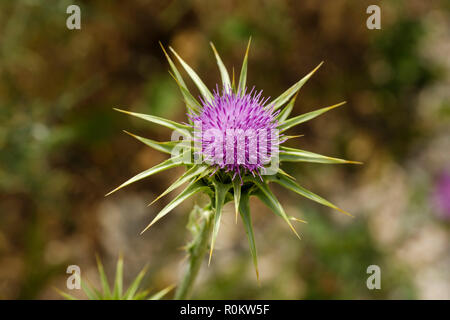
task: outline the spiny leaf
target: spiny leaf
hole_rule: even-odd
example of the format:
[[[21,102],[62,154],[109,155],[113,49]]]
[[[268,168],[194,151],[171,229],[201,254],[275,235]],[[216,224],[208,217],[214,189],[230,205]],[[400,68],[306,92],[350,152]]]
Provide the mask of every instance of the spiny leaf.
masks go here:
[[[300,236],[292,225],[281,204],[275,196],[271,191],[266,183],[263,183],[255,179],[255,184],[259,187],[258,191],[254,194],[264,203],[276,214],[284,219],[287,223],[296,236],[300,239]]]
[[[306,225],[307,221],[291,216],[290,216],[289,219],[295,221],[303,223],[305,223]]]
[[[182,86],[178,81],[176,77],[171,73],[169,71],[169,73],[174,79],[183,95],[185,103],[189,111],[200,112],[200,111],[202,107],[198,101],[193,97],[187,88]]]
[[[160,300],[162,298],[176,286],[172,285],[171,285],[151,296],[148,300]]]
[[[225,197],[231,185],[226,185],[221,183],[217,181],[214,181],[215,195],[215,205],[214,224],[211,241],[210,252],[209,258],[208,265],[210,264],[215,243],[218,233],[220,226],[221,217],[222,213],[222,209],[225,201]]]
[[[164,126],[175,131],[177,131],[184,135],[188,137],[192,136],[191,135],[190,130],[192,129],[188,126],[183,124],[178,123],[174,121],[159,117],[156,116],[139,113],[130,112],[122,109],[114,108],[114,110],[130,115],[137,117],[144,120]]]
[[[334,209],[349,216],[353,217],[351,214],[339,208],[330,202],[323,198],[304,188],[299,185],[294,181],[286,176],[280,175],[276,175],[274,176],[267,176],[267,180],[275,182],[292,191],[307,198],[316,202]]]
[[[282,140],[284,140],[284,142],[288,140],[301,137],[305,136],[303,135],[294,135],[292,136],[282,136]]]
[[[248,43],[242,66],[241,69],[239,80],[238,91],[240,91],[242,92],[246,89],[247,73],[248,55],[251,42],[251,38],[250,36]]]
[[[213,96],[209,90],[194,70],[180,57],[172,47],[168,47],[173,53],[179,61],[185,70],[194,82],[195,84],[206,101],[209,101],[213,99]]]
[[[292,180],[296,180],[295,179],[294,177],[290,175],[286,172],[280,168],[278,169],[278,173],[279,173],[288,177],[292,179]]]
[[[182,160],[181,162],[183,154],[178,156],[174,157],[168,159],[157,165],[142,172],[128,180],[110,192],[105,195],[106,196],[107,196],[128,185],[157,173],[174,167],[183,165]]]
[[[195,165],[192,167],[176,180],[173,184],[154,200],[150,203],[150,205],[152,204],[162,197],[195,177],[200,176],[198,175],[204,176],[204,172],[206,171],[208,167],[203,165]]]
[[[172,70],[174,75],[181,87],[183,87],[187,90],[186,84],[185,83],[181,75],[170,57],[167,53],[164,47],[160,41],[159,43],[167,59]]]
[[[212,49],[216,58],[219,69],[221,76],[222,81],[224,90],[231,90],[232,87],[228,72],[213,43],[211,41],[210,43]]]
[[[279,129],[281,133],[287,130],[292,127],[310,120],[328,111],[343,105],[346,103],[345,101],[340,103],[327,107],[303,114],[286,120],[278,126],[278,130]]]
[[[322,61],[317,67],[303,78],[296,83],[288,89],[277,98],[267,105],[272,107],[273,105],[273,110],[276,110],[286,103],[290,98],[293,95],[298,91],[320,67],[323,63]]]
[[[162,152],[169,154],[171,154],[172,150],[179,142],[180,141],[176,141],[160,142],[156,141],[136,135],[124,130],[124,132],[136,139],[140,141],[150,147]]]
[[[120,254],[117,262],[115,280],[114,288],[113,293],[114,291],[114,299],[120,299],[122,295],[123,285],[123,256]]]
[[[90,300],[101,300],[102,298],[102,294],[96,289],[91,285],[82,280],[81,282],[81,286],[83,291]]]
[[[133,298],[131,299],[136,300],[142,300],[146,299],[150,292],[150,289],[146,289],[148,290],[141,291],[135,294]]]
[[[160,41],[159,43],[167,59],[172,70],[172,72],[169,72],[170,74],[175,80],[181,91],[185,101],[186,105],[188,107],[188,111],[191,107],[194,111],[200,106],[196,99],[192,97],[181,75],[173,62],[167,53]]]
[[[127,300],[132,300],[135,294],[138,289],[141,282],[146,273],[148,267],[146,265],[140,272],[133,282],[127,290],[124,295],[124,299]]]
[[[292,148],[281,146],[280,149],[280,161],[291,162],[309,162],[316,163],[339,164],[363,164],[360,162],[347,160],[325,156],[311,152],[299,149]]]
[[[199,181],[193,181],[177,196],[168,204],[162,209],[152,221],[141,233],[142,234],[155,223],[167,214],[185,200],[196,193],[206,188],[207,188],[204,184]]]
[[[294,96],[289,102],[288,104],[276,117],[279,122],[279,123],[283,123],[289,116],[292,111],[294,105],[297,97],[298,95],[298,91]]]
[[[234,202],[235,204],[235,218],[237,224],[237,219],[239,208],[240,199],[241,195],[241,185],[239,179],[235,178],[233,181]]]
[[[64,298],[68,300],[78,300],[77,298],[69,294],[62,291],[57,288],[54,288],[54,290]]]
[[[245,229],[248,238],[250,250],[255,268],[256,276],[259,283],[259,275],[257,257],[257,253],[256,246],[250,213],[249,202],[249,197],[248,193],[244,193],[241,198],[239,204],[239,209],[240,213]]]
[[[109,299],[112,297],[106,274],[103,267],[102,263],[99,257],[97,256],[96,255],[97,264],[101,282],[102,287],[103,295],[105,298],[105,299]]]

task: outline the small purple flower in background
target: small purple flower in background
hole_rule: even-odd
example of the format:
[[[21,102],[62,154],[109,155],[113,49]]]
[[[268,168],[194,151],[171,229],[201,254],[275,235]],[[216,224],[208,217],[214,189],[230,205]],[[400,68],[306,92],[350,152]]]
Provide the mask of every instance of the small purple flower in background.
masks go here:
[[[441,173],[437,180],[437,181],[434,187],[433,194],[433,202],[438,212],[439,216],[446,219],[450,219],[450,172],[446,171]]]

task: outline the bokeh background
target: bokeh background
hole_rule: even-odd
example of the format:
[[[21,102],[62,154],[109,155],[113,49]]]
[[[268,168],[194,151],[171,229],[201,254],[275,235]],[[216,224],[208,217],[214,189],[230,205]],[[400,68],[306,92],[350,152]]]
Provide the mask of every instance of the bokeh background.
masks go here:
[[[53,288],[65,290],[67,265],[75,264],[81,267],[83,277],[98,285],[94,254],[100,255],[111,278],[119,252],[124,253],[127,284],[147,262],[150,267],[143,286],[157,290],[177,282],[185,255],[181,248],[190,237],[185,227],[194,199],[180,206],[141,237],[139,232],[173,195],[148,208],[146,204],[162,191],[183,171],[173,169],[131,186],[107,198],[103,195],[130,177],[161,161],[164,157],[123,133],[123,129],[157,140],[170,140],[170,131],[112,111],[113,106],[181,121],[185,120],[183,101],[157,41],[173,46],[212,88],[221,79],[208,41],[214,41],[226,65],[239,71],[248,38],[252,36],[248,81],[269,96],[277,96],[322,61],[326,63],[301,90],[294,111],[295,115],[345,100],[349,103],[291,131],[305,136],[289,144],[315,152],[365,162],[362,166],[293,163],[285,166],[303,185],[356,215],[354,220],[273,186],[289,213],[309,221],[296,226],[303,238],[300,242],[285,225],[257,200],[251,203],[260,264],[261,286],[256,280],[242,222],[235,225],[233,205],[227,206],[211,267],[203,266],[193,298],[244,299],[450,299],[450,57],[450,2],[442,0],[366,1],[335,0],[276,1],[160,1],[140,0],[118,1],[75,1],[1,0],[0,5],[0,299],[61,299]],[[66,7],[71,4],[80,5],[82,30],[66,29]],[[381,30],[366,29],[366,8],[373,3],[381,6]],[[373,264],[381,266],[381,290],[366,289],[366,268]],[[70,293],[84,298],[81,292]]]

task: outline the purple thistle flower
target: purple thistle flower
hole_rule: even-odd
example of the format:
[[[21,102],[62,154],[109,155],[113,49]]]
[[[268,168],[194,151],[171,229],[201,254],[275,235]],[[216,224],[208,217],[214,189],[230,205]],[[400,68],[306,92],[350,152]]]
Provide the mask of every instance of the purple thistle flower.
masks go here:
[[[346,214],[350,214],[316,194],[297,184],[294,178],[280,168],[279,164],[286,162],[303,162],[332,164],[361,163],[322,155],[304,150],[280,145],[287,140],[299,136],[284,136],[284,132],[344,104],[343,102],[295,116],[290,117],[298,92],[319,67],[322,63],[276,98],[271,101],[262,97],[262,91],[257,92],[253,89],[247,93],[247,68],[249,41],[242,65],[238,84],[229,74],[215,47],[211,44],[219,69],[222,80],[222,93],[217,85],[216,90],[212,93],[192,68],[178,55],[174,49],[169,47],[173,54],[196,85],[201,95],[200,101],[193,97],[179,71],[169,55],[161,45],[171,69],[171,74],[179,87],[188,111],[190,124],[181,123],[155,116],[116,109],[116,110],[168,128],[177,133],[172,136],[172,141],[160,142],[131,134],[130,135],[152,148],[172,155],[172,157],[132,177],[110,192],[110,194],[128,185],[162,171],[179,166],[186,166],[187,170],[158,197],[153,202],[184,184],[189,184],[158,213],[142,232],[146,230],[185,200],[199,192],[203,192],[210,197],[211,202],[202,209],[205,227],[212,228],[210,251],[210,261],[216,238],[218,234],[224,203],[234,200],[236,220],[240,212],[246,230],[257,277],[258,273],[255,242],[251,220],[249,202],[251,196],[257,197],[288,224],[297,237],[299,236],[290,220],[303,221],[287,215],[279,201],[269,188],[269,183],[276,183],[306,198]],[[179,134],[186,138],[188,145],[178,141]],[[214,221],[205,223],[212,216]],[[238,174],[241,184],[236,178]],[[194,153],[194,163],[191,160]],[[183,154],[179,153],[181,147]]]
[[[248,94],[246,89],[234,93],[228,88],[220,93],[217,85],[212,100],[206,101],[200,97],[203,107],[199,114],[189,115],[194,124],[194,141],[201,145],[201,153],[206,162],[216,166],[216,169],[225,169],[225,172],[234,172],[233,179],[238,175],[244,174],[248,172],[259,175],[259,170],[270,161],[271,157],[276,151],[280,142],[277,129],[278,122],[275,118],[280,111],[273,112],[273,107],[265,105],[269,98],[262,98],[262,91],[257,92],[253,88]]]

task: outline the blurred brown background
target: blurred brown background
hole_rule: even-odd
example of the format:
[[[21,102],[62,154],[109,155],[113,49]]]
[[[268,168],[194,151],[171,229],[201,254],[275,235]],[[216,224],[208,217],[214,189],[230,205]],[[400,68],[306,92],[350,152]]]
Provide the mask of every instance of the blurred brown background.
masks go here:
[[[298,114],[345,100],[348,104],[292,131],[306,136],[289,143],[310,151],[364,162],[364,166],[340,166],[294,163],[285,166],[303,185],[356,215],[354,220],[275,187],[287,211],[309,221],[296,227],[304,238],[299,242],[282,222],[258,201],[252,203],[262,285],[258,287],[242,223],[235,225],[232,205],[227,207],[211,267],[202,268],[194,298],[241,299],[377,299],[450,298],[450,129],[450,18],[449,1],[360,1],[340,0],[318,1],[146,1],[71,1],[3,0],[0,4],[0,299],[60,299],[53,287],[65,290],[67,265],[76,264],[91,282],[98,283],[94,254],[99,253],[111,278],[119,251],[124,252],[126,284],[148,262],[150,267],[144,286],[159,289],[177,281],[185,253],[180,249],[190,237],[185,227],[192,201],[183,204],[141,237],[139,232],[173,195],[168,196],[149,208],[145,206],[180,174],[181,170],[166,171],[104,199],[104,194],[133,175],[161,161],[166,156],[143,145],[123,133],[123,129],[163,142],[171,137],[169,130],[113,112],[113,106],[184,121],[185,113],[180,92],[167,72],[169,67],[157,42],[173,46],[211,88],[221,79],[208,43],[213,40],[227,67],[239,70],[248,38],[252,36],[249,65],[248,84],[264,90],[264,95],[276,97],[324,59],[325,64],[301,90],[293,114]],[[66,29],[66,7],[72,3],[81,6],[81,30]],[[373,3],[381,7],[381,30],[366,29],[366,8]],[[381,266],[382,290],[368,290],[366,269],[370,264]]]

